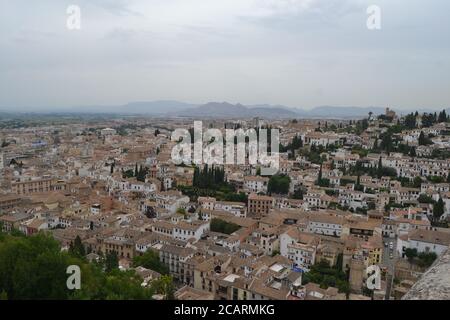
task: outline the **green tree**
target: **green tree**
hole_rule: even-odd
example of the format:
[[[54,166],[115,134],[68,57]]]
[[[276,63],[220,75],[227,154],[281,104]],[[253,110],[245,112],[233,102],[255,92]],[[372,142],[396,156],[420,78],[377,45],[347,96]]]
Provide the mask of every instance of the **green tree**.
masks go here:
[[[436,204],[433,207],[433,216],[437,221],[440,220],[441,216],[443,215],[445,210],[445,206],[442,198],[440,197]]]
[[[210,169],[206,163],[203,169],[196,167],[194,168],[193,185],[195,187],[204,189],[205,188],[217,190],[219,188],[227,185],[225,178],[225,172],[223,168],[214,166]]]
[[[123,170],[123,167],[122,169],[122,176],[125,180],[125,178],[130,178],[134,177],[134,173],[132,169],[130,169],[126,171]]]
[[[155,280],[152,284],[153,288],[154,288],[156,293],[163,295],[165,300],[172,300],[176,299],[174,297],[175,287],[173,283],[173,280],[171,276],[164,275],[159,279]]]
[[[290,177],[286,175],[281,175],[278,174],[271,176],[268,183],[268,193],[285,194],[289,192],[290,181]]]
[[[437,119],[435,114],[429,113],[424,113],[422,116],[422,126],[425,127],[431,127],[435,122],[436,124]]]
[[[293,192],[292,198],[295,199],[303,200],[304,194],[303,190],[301,188],[297,188],[296,190],[295,188],[294,194]]]
[[[364,189],[365,188],[361,185],[360,180],[360,176],[358,173],[357,180],[355,186],[355,190],[358,191],[363,191]]]
[[[410,114],[409,114],[405,117],[404,122],[405,126],[409,129],[413,129],[416,128],[417,124],[416,123],[416,116],[412,113]]]
[[[85,254],[85,249],[82,243],[81,238],[77,235],[75,239],[73,244],[71,243],[69,248],[69,252],[73,255],[80,258],[84,257],[86,253]]]
[[[425,135],[422,130],[421,133],[420,133],[418,141],[419,145],[429,145],[433,144],[433,142],[430,138],[430,137]]]
[[[2,239],[0,246],[0,292],[6,292],[8,299],[66,299],[68,296],[68,291],[66,285],[66,269],[70,262],[70,256],[61,252],[58,243],[49,236],[43,234],[39,234],[31,237],[20,237],[8,236]]]
[[[436,253],[432,252],[422,252],[417,255],[418,260],[418,265],[425,268],[429,268],[437,258],[437,257]]]
[[[411,261],[415,258],[417,257],[418,253],[417,254],[417,249],[415,248],[406,248],[405,251],[405,256]]]
[[[413,180],[413,185],[412,183],[413,188],[420,188],[422,183],[423,182],[421,177],[419,176],[415,177]]]
[[[156,251],[149,249],[151,250],[146,251],[142,256],[135,256],[133,259],[133,265],[134,267],[141,266],[145,268],[153,270],[160,273],[164,275],[169,274],[169,270],[167,266],[161,262],[160,263],[159,255]]]
[[[326,289],[331,286],[338,288],[339,292],[346,293],[350,293],[350,287],[348,281],[348,276],[338,265],[331,267],[327,260],[322,260],[311,267],[309,272],[305,273],[302,280],[303,284],[306,284],[310,282],[319,284],[321,288]]]
[[[240,227],[240,226],[236,224],[228,222],[225,221],[217,218],[213,218],[211,221],[210,226],[210,230],[214,232],[218,232],[227,234],[231,234],[241,228]]]
[[[380,135],[381,138],[380,149],[385,151],[387,152],[391,152],[393,148],[393,141],[392,134],[391,132],[387,132]]]
[[[446,122],[447,122],[448,118],[447,119],[446,111],[444,110],[440,112],[438,117],[438,121],[439,123]]]
[[[322,164],[321,163],[318,175],[318,178],[316,184],[321,187],[329,187],[330,183],[330,180],[325,178],[323,178],[322,168]]]
[[[379,179],[383,176],[383,170],[382,161],[382,157],[380,156],[379,158],[377,171],[377,175]]]
[[[425,194],[420,194],[418,198],[418,202],[421,203],[426,203],[430,204],[435,202],[431,197]]]
[[[111,252],[106,254],[104,263],[106,272],[110,272],[116,269],[118,269],[119,265],[119,261],[118,257],[117,252],[113,251]]]
[[[0,236],[0,299],[54,299],[58,300],[67,299],[150,299],[155,291],[153,287],[145,288],[141,287],[142,279],[133,271],[124,272],[112,267],[107,274],[103,269],[103,265],[95,263],[90,263],[73,255],[69,252],[62,251],[58,242],[49,234],[41,233],[29,237],[6,235]],[[68,276],[65,271],[69,265],[76,265],[81,268],[81,290],[68,290],[66,283]]]

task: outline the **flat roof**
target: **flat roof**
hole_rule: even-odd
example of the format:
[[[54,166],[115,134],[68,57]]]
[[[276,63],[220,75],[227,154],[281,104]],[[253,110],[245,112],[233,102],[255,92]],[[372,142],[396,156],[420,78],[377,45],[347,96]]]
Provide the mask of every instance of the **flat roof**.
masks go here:
[[[238,278],[241,276],[235,274],[231,274],[229,275],[222,280],[229,282],[233,282]]]

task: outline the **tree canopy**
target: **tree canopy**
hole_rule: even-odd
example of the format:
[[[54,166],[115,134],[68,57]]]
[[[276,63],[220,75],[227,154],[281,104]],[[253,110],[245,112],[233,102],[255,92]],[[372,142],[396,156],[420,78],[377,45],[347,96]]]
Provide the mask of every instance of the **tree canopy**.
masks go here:
[[[268,184],[268,193],[285,194],[289,193],[290,180],[291,182],[290,176],[277,174],[270,177]]]
[[[103,260],[99,263],[88,263],[81,255],[81,248],[76,239],[71,250],[64,252],[57,241],[49,234],[41,233],[28,237],[0,233],[0,298],[5,299],[55,299],[59,300],[74,299],[151,299],[152,295],[159,290],[158,283],[149,287],[141,287],[142,280],[133,270],[125,271],[118,270],[116,262],[117,256],[110,258],[109,267]],[[76,265],[80,267],[81,273],[81,290],[69,290],[66,283],[69,276],[66,272],[69,265]],[[172,286],[166,278],[165,287]]]
[[[212,218],[210,226],[210,230],[214,232],[218,232],[228,234],[230,234],[240,229],[240,226],[236,224],[227,222],[223,220],[216,218]]]
[[[148,269],[158,272],[164,275],[169,274],[169,270],[167,266],[161,262],[160,262],[158,253],[152,250],[149,250],[146,252],[141,256],[135,256],[133,260],[133,266],[136,267],[141,266]]]

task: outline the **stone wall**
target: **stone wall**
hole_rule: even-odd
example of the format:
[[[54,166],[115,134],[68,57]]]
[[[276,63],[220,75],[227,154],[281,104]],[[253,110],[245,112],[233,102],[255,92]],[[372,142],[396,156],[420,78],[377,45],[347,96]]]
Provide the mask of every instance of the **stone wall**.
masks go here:
[[[450,249],[449,249],[435,261],[435,262],[423,275],[402,298],[402,300],[450,300]]]

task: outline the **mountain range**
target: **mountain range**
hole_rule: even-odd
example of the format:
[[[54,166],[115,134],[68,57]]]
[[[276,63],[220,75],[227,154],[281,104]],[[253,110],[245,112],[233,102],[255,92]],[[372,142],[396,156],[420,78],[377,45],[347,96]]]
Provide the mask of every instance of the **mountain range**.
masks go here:
[[[138,114],[162,117],[184,117],[207,118],[250,118],[257,117],[269,119],[317,118],[333,118],[337,119],[352,118],[361,118],[366,116],[371,112],[376,115],[381,114],[385,112],[385,108],[379,107],[333,106],[321,106],[308,110],[297,108],[288,107],[281,105],[271,105],[267,104],[251,105],[233,104],[226,102],[211,102],[204,104],[194,104],[171,100],[160,100],[156,101],[149,101],[131,102],[124,105],[108,106],[83,106],[67,108],[24,108],[20,109],[16,108],[7,108],[13,109],[17,112],[38,112],[52,113],[57,112],[80,113],[94,113],[125,114],[134,115]],[[417,110],[401,110],[401,113],[413,112]],[[419,112],[430,111],[425,109],[419,110]]]
[[[233,104],[226,102],[211,102],[200,105],[196,105],[173,101],[157,101],[155,102],[147,102],[131,103],[116,109],[121,109],[125,112],[130,112],[143,113],[162,116],[181,117],[212,118],[248,118],[257,117],[269,119],[317,118],[355,118],[367,116],[370,111],[376,114],[384,113],[385,109],[380,107],[346,107],[324,106],[317,107],[310,110],[289,107],[281,105],[271,105],[267,104],[251,105]]]
[[[176,112],[171,112],[169,115],[185,117],[214,118],[248,118],[257,117],[273,119],[278,118],[276,119],[293,118],[298,117],[297,113],[291,110],[279,107],[263,106],[255,106],[249,107],[239,104],[234,105],[226,102],[211,102],[206,104]]]

